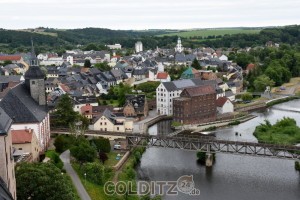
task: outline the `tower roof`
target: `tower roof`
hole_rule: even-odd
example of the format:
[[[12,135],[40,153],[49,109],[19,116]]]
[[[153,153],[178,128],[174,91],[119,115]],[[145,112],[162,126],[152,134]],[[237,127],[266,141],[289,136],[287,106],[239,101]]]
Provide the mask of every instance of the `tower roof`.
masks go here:
[[[31,52],[30,65],[29,69],[26,71],[25,75],[25,79],[43,79],[45,78],[45,74],[42,71],[38,65],[38,61],[36,56],[35,53],[33,43],[33,42],[31,39],[32,47]]]

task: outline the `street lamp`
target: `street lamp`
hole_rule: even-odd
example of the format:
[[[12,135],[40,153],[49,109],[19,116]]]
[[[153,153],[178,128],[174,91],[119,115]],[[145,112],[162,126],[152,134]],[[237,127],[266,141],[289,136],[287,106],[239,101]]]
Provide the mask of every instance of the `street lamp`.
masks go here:
[[[84,173],[85,179],[85,186],[86,184],[86,173]]]

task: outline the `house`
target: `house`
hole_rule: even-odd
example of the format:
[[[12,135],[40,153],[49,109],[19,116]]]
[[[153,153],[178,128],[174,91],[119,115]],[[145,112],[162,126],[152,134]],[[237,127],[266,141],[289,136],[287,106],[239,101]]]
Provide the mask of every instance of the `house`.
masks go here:
[[[183,124],[195,124],[211,122],[216,120],[216,92],[214,87],[210,85],[202,85],[193,87],[185,88],[180,95],[180,97],[175,98],[173,101],[173,117],[174,121]]]
[[[124,116],[127,117],[146,117],[148,114],[149,109],[148,108],[148,104],[146,99],[146,95],[142,94],[137,94],[139,95],[126,95],[125,98],[126,98],[125,103],[123,110]]]
[[[45,75],[41,70],[37,63],[37,59],[33,52],[32,55],[29,69],[25,74],[25,82],[21,83],[9,90],[0,103],[0,107],[6,112],[9,117],[13,120],[12,129],[15,130],[33,129],[35,134],[38,139],[41,150],[40,154],[47,150],[50,140],[50,128],[49,113],[48,109],[46,105],[46,98],[45,85],[44,81]]]
[[[89,127],[90,130],[95,130],[113,132],[131,132],[133,129],[133,120],[131,119],[127,119],[123,116],[118,116],[112,113],[109,109],[105,109],[105,111],[97,118],[93,120],[91,125]]]
[[[93,96],[80,96],[78,97],[73,97],[73,101],[74,105],[73,106],[73,110],[80,113],[82,107],[85,106],[89,105],[94,106],[98,106],[98,104],[97,97]]]
[[[6,199],[16,199],[16,182],[15,177],[13,153],[12,142],[12,137],[11,130],[12,120],[5,112],[1,107],[0,110],[0,183],[1,187],[4,191],[4,195],[10,197]],[[1,193],[0,198],[2,194]]]
[[[167,82],[171,81],[171,79],[168,73],[166,72],[158,72],[155,77],[155,80],[158,81],[163,82]]]
[[[41,151],[38,139],[33,131],[33,129],[26,129],[22,130],[13,130],[11,131],[12,137],[12,145],[15,150],[17,150],[17,152],[22,152],[22,153],[15,156],[15,154],[14,153],[15,160],[19,159],[19,157],[25,154],[30,155],[30,157],[29,161],[39,161],[39,152]]]
[[[229,113],[235,112],[234,111],[234,106],[232,102],[226,97],[219,97],[216,101],[217,109],[220,114]]]

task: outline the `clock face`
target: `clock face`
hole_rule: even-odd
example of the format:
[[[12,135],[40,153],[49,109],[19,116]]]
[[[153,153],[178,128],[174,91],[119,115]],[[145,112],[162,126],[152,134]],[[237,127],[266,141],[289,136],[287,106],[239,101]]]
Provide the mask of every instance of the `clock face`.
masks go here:
[[[193,176],[189,176],[185,175],[186,176],[181,176],[177,181],[177,187],[179,191],[186,194],[190,194],[190,192],[194,189],[195,185],[193,180]]]

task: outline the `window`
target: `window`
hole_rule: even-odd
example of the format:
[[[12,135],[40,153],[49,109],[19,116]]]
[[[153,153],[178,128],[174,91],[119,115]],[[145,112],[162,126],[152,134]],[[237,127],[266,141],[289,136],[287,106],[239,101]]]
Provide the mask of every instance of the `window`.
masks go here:
[[[102,122],[100,122],[100,125],[102,125]]]
[[[107,125],[107,122],[105,122],[104,125]]]
[[[118,132],[119,131],[119,127],[117,127]]]
[[[30,82],[32,83],[33,86],[35,83],[35,81]]]

